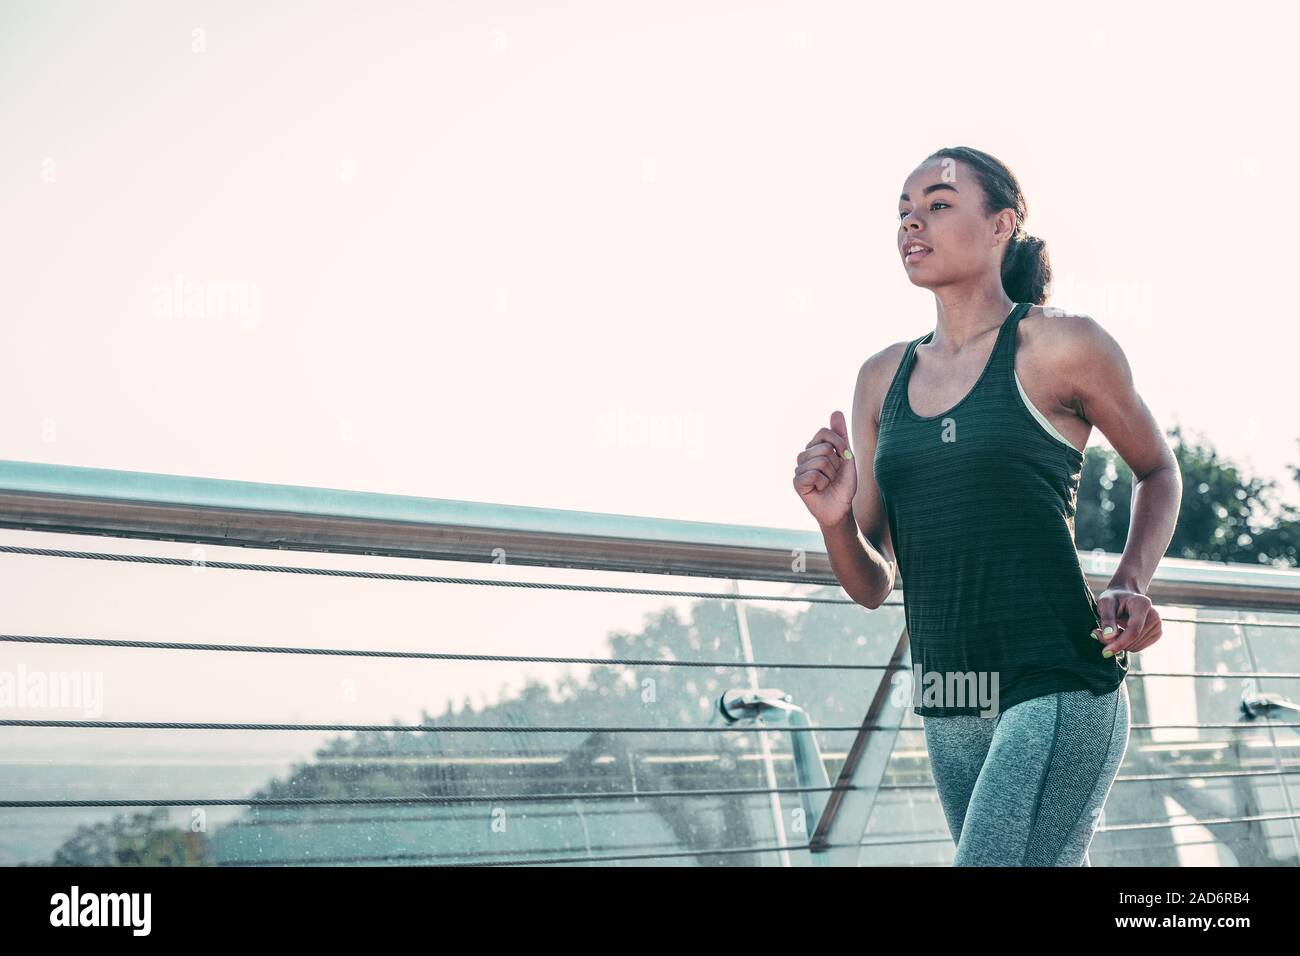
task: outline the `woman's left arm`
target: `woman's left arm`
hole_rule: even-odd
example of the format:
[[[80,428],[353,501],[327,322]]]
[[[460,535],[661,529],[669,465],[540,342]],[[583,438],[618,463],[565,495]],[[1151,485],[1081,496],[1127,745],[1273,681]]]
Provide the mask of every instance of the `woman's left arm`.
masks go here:
[[[1164,556],[1175,530],[1182,494],[1182,478],[1177,461],[1152,413],[1135,389],[1130,366],[1119,343],[1098,323],[1088,315],[1063,315],[1053,348],[1064,385],[1069,385],[1078,414],[1097,427],[1135,475],[1129,531],[1122,557],[1107,587],[1097,599],[1103,633],[1093,633],[1104,645],[1103,656],[1143,649],[1158,640],[1162,632],[1161,621],[1146,593],[1160,559]]]

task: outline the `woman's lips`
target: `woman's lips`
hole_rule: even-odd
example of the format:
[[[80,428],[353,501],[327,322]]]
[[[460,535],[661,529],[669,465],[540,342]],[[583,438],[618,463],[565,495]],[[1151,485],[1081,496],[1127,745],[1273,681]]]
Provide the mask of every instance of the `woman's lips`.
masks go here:
[[[931,254],[931,250],[924,249],[920,249],[905,256],[905,262],[915,262],[928,255]]]

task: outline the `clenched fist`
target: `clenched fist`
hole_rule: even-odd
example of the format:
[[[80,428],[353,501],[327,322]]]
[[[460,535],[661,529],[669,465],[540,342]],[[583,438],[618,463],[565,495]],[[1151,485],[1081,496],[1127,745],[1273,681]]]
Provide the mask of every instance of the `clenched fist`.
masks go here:
[[[828,527],[837,524],[849,513],[857,487],[857,468],[848,442],[846,420],[842,412],[837,410],[830,415],[830,426],[819,429],[805,448],[797,457],[793,485],[811,513],[821,526]]]

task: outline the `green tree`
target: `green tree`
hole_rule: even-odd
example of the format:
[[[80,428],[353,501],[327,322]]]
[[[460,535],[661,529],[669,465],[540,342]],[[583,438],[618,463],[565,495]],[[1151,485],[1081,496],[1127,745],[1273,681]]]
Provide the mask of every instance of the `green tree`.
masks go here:
[[[56,851],[50,866],[183,866],[202,865],[207,862],[207,848],[204,834],[187,831],[170,825],[165,808],[157,807],[148,812],[129,815],[117,814],[112,821],[79,826],[72,836]]]
[[[1280,500],[1276,481],[1251,478],[1207,444],[1185,440],[1180,427],[1167,433],[1184,481],[1179,518],[1166,555],[1185,559],[1290,567],[1300,564],[1300,511]],[[1127,540],[1134,480],[1131,470],[1113,450],[1090,447],[1086,452],[1080,486],[1076,519],[1076,543],[1079,549],[1122,553]],[[1300,468],[1293,468],[1293,478],[1300,483]]]

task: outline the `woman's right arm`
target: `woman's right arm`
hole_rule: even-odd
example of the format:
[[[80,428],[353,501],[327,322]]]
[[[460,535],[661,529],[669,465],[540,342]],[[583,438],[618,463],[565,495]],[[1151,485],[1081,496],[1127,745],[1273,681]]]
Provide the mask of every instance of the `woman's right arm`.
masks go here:
[[[853,441],[850,449],[843,413],[832,412],[830,427],[820,429],[797,459],[795,487],[818,522],[833,571],[844,590],[856,602],[870,609],[878,608],[892,593],[898,571],[882,499],[875,479],[873,464],[878,432],[878,414],[883,392],[899,363],[904,343],[883,350],[867,360],[859,371],[853,402]]]

